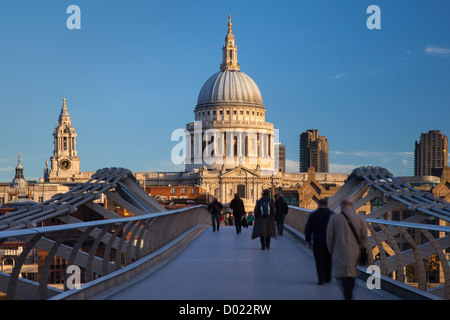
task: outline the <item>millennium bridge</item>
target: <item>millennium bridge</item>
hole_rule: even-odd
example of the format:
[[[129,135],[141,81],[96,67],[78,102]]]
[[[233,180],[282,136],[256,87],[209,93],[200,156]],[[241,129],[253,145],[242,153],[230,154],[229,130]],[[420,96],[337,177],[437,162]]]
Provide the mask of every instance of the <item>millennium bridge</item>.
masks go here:
[[[221,227],[219,232],[210,233],[210,215],[205,206],[200,205],[174,210],[167,210],[141,188],[130,170],[120,168],[106,168],[97,171],[89,181],[77,185],[65,194],[59,194],[44,202],[0,216],[0,247],[13,251],[2,263],[0,275],[0,291],[6,295],[6,299],[40,299],[63,300],[86,299],[209,299],[266,299],[279,300],[302,299],[343,299],[337,281],[323,286],[316,286],[316,272],[311,250],[305,246],[304,227],[311,210],[290,206],[285,225],[286,233],[273,241],[270,250],[260,251],[258,241],[250,239],[251,227],[238,234],[230,227]],[[369,289],[365,282],[374,275],[367,268],[360,267],[354,299],[424,299],[431,300],[450,299],[450,229],[447,225],[450,220],[450,204],[399,181],[386,169],[378,167],[362,167],[354,170],[345,183],[329,200],[330,209],[338,213],[341,200],[348,199],[353,201],[355,210],[378,198],[383,199],[383,204],[365,215],[368,235],[369,265],[378,267],[381,289]],[[110,202],[130,213],[124,218],[100,203]],[[386,219],[387,213],[395,210],[409,212],[400,219]],[[51,284],[55,276],[61,285]]]

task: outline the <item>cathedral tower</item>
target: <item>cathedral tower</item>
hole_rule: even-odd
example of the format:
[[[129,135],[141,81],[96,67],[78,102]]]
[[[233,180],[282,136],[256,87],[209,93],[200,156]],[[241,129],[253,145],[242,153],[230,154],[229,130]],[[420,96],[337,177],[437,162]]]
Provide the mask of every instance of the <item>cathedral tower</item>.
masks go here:
[[[49,180],[54,182],[61,181],[67,181],[76,174],[79,174],[80,170],[80,159],[77,155],[76,146],[76,139],[77,135],[73,126],[71,123],[71,119],[66,104],[66,100],[63,98],[63,105],[59,116],[58,123],[53,133],[54,139],[54,149],[53,156],[50,158],[51,162],[51,169],[49,175]]]

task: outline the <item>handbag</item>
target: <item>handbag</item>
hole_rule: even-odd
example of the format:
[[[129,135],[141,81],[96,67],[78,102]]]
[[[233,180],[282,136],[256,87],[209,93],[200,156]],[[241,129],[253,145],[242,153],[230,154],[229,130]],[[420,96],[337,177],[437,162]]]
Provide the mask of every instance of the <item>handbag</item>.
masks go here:
[[[366,246],[363,246],[359,237],[353,225],[346,214],[343,212],[341,212],[345,218],[351,230],[353,235],[357,242],[360,248],[360,252],[357,264],[361,266],[365,266],[367,265],[368,257],[367,251],[365,247]]]

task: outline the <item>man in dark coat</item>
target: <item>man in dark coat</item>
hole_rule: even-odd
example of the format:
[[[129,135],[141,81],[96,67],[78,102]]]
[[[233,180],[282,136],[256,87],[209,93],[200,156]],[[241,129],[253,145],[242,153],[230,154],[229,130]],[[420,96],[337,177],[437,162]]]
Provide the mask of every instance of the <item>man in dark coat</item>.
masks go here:
[[[275,220],[277,224],[277,227],[278,235],[283,235],[285,217],[288,213],[288,205],[280,191],[277,196],[277,198],[275,202],[276,211]]]
[[[208,206],[208,210],[211,214],[212,223],[213,231],[214,233],[216,230],[216,223],[217,225],[217,231],[219,231],[220,221],[221,211],[223,207],[223,205],[219,202],[217,198],[214,198],[213,202]]]
[[[322,285],[331,281],[331,256],[327,247],[327,228],[329,220],[333,213],[328,208],[328,199],[321,199],[319,202],[319,208],[310,214],[305,228],[305,239],[309,246],[312,246],[315,259],[318,278],[318,285]],[[311,244],[311,235],[313,239]]]
[[[235,193],[234,198],[230,203],[230,209],[232,209],[236,228],[236,232],[237,234],[241,233],[242,225],[242,219],[245,214],[245,209],[243,201],[240,198],[239,194]]]
[[[276,213],[275,205],[273,199],[270,199],[270,194],[269,190],[264,190],[263,195],[261,199],[257,201],[254,211],[255,215],[255,221],[252,233],[252,240],[260,236],[261,246],[261,250],[270,249],[270,241],[271,237],[276,237],[275,222],[274,218]]]

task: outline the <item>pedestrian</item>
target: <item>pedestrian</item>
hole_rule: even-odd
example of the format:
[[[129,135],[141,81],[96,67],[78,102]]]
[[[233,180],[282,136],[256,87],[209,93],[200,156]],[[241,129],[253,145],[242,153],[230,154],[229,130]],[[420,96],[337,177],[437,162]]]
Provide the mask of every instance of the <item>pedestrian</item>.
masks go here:
[[[248,225],[253,226],[254,216],[252,212],[250,212],[247,217],[247,219]]]
[[[277,226],[278,235],[282,236],[283,234],[284,227],[285,217],[288,213],[289,208],[287,202],[285,201],[281,191],[279,191],[275,203],[276,212],[275,219]]]
[[[236,228],[236,232],[237,234],[241,233],[243,216],[245,215],[245,209],[244,204],[238,193],[234,194],[234,198],[230,203],[230,209],[232,209]]]
[[[248,219],[247,215],[243,217],[242,220],[242,226],[243,228],[247,228],[248,230]]]
[[[333,214],[331,210],[328,209],[328,199],[319,199],[319,208],[310,214],[307,221],[305,229],[305,240],[310,248],[312,245],[318,278],[318,285],[322,285],[331,281],[331,265],[332,267],[331,256],[327,247],[327,228],[330,218]],[[311,238],[313,239],[311,244]]]
[[[335,278],[341,280],[345,299],[350,301],[353,297],[353,292],[357,271],[356,267],[361,253],[361,248],[366,246],[367,240],[367,225],[363,216],[354,212],[352,202],[348,199],[341,202],[341,212],[331,216],[327,230],[327,245],[332,257],[333,271]]]
[[[233,216],[230,214],[228,214],[228,216],[227,220],[228,226],[232,226],[233,224]]]
[[[275,205],[273,199],[270,199],[270,191],[266,189],[263,192],[262,198],[257,201],[255,207],[254,211],[255,215],[255,221],[253,229],[251,238],[254,239],[260,236],[261,246],[261,250],[270,249],[270,243],[271,237],[276,237],[275,222],[274,218],[276,213]]]
[[[221,214],[221,211],[223,207],[223,205],[219,202],[217,198],[214,198],[213,202],[208,206],[208,210],[211,214],[212,224],[213,232],[215,232],[216,230],[216,224],[217,226],[217,231],[220,231],[219,230]]]

